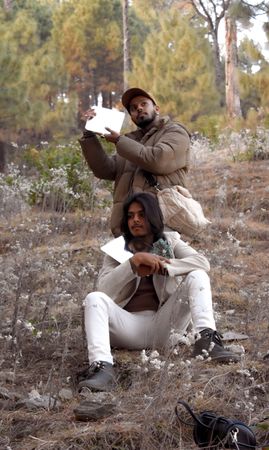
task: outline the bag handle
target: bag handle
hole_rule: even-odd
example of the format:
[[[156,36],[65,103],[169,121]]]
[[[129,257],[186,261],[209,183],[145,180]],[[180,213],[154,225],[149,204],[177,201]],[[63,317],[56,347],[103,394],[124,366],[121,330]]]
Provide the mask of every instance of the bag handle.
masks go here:
[[[215,416],[209,424],[209,425],[206,424],[200,420],[199,416],[196,415],[187,403],[183,400],[178,400],[177,404],[178,403],[183,405],[195,421],[198,424],[205,428],[210,429],[212,428],[212,423],[214,427],[215,427],[218,421],[222,420],[227,420],[225,417],[221,416]],[[178,410],[178,406],[176,404],[175,411],[177,416],[180,421],[185,424],[189,426],[193,426],[193,424],[185,421],[179,416]],[[236,424],[236,423],[228,426],[229,432]]]
[[[197,423],[203,426],[204,427],[209,429],[210,427],[204,424],[199,418],[193,411],[188,404],[188,403],[183,400],[178,400],[178,402],[176,403],[183,405],[195,421]],[[176,405],[175,410],[176,415],[179,420],[186,425],[191,426],[193,426],[193,423],[188,422],[184,420],[179,416],[178,409],[178,405]]]
[[[225,418],[221,416],[217,416],[213,419],[209,425],[207,425],[201,421],[197,415],[193,411],[188,404],[188,403],[183,400],[178,400],[177,404],[175,407],[175,411],[176,415],[180,422],[184,424],[189,426],[193,426],[193,423],[188,422],[182,419],[179,414],[178,409],[178,403],[184,406],[196,423],[207,429],[211,429],[213,424],[213,429],[211,435],[212,435],[215,427],[218,421]],[[238,429],[236,425],[243,425],[249,429],[246,425],[240,422],[238,424],[236,422],[229,424],[226,430],[227,436],[230,434],[231,437],[236,449],[240,450],[241,445],[246,448],[254,449],[253,445],[251,445],[244,443],[237,442],[237,437]],[[259,445],[255,444],[255,448],[263,448],[264,445],[267,447],[268,443]],[[255,435],[254,436],[255,439]]]
[[[222,416],[215,416],[209,424],[209,425],[206,424],[200,420],[199,416],[196,415],[193,411],[188,404],[188,403],[183,400],[178,400],[177,404],[178,403],[183,405],[195,421],[198,424],[205,428],[210,429],[212,428],[212,424],[215,428],[217,422],[222,419],[226,420],[226,418]],[[185,424],[189,426],[193,426],[193,423],[190,423],[183,420],[179,415],[178,411],[178,407],[176,404],[175,411],[177,416],[180,421]]]

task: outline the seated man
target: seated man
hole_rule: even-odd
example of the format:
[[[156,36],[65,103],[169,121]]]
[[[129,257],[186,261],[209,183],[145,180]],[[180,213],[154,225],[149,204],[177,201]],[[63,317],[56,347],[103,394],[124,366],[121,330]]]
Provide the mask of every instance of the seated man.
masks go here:
[[[162,216],[157,199],[150,193],[138,193],[127,199],[124,205],[121,227],[127,248],[134,254],[129,260],[120,263],[106,254],[98,280],[98,292],[89,293],[85,300],[85,324],[90,367],[85,379],[79,383],[79,389],[86,387],[94,391],[105,391],[111,389],[115,382],[115,377],[111,347],[138,350],[150,348],[163,348],[169,344],[169,338],[172,328],[183,335],[191,321],[197,338],[194,344],[193,356],[206,355],[218,362],[237,362],[239,357],[224,348],[219,334],[216,330],[213,314],[210,281],[208,276],[209,264],[206,258],[180,239],[180,235],[173,231],[164,232]]]

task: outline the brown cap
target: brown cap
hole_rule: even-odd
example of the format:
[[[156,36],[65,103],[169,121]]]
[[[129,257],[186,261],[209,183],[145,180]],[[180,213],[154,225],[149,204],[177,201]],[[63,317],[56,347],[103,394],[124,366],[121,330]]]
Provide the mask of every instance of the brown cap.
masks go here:
[[[150,94],[143,90],[139,88],[130,88],[123,93],[122,98],[122,102],[123,106],[128,110],[129,113],[129,105],[132,99],[136,97],[141,96],[148,98],[156,105],[156,103],[154,99],[152,98]]]

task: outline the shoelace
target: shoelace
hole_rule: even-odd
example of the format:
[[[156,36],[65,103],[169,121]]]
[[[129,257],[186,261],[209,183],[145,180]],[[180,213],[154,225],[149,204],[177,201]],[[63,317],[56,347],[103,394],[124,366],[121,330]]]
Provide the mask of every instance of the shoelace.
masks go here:
[[[93,373],[97,372],[105,367],[105,363],[102,361],[94,361],[94,362],[90,364],[88,371],[90,373],[94,372]]]
[[[90,366],[85,369],[77,374],[77,380],[78,382],[83,380],[87,378],[94,373],[95,373],[104,368],[105,366],[104,362],[100,361],[94,361],[94,362],[90,364]]]
[[[221,339],[223,338],[223,335],[215,330],[205,330],[203,334],[203,336],[206,336],[211,338],[213,342],[222,347],[223,347],[223,344]]]
[[[224,337],[218,332],[216,331],[213,332],[212,340],[219,345],[223,347],[223,344],[221,339]]]

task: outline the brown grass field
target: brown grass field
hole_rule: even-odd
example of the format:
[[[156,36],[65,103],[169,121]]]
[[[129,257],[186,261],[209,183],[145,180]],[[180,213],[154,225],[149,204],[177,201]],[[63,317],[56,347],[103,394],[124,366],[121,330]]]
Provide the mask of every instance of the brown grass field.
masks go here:
[[[220,415],[238,419],[253,427],[259,444],[269,442],[269,322],[268,294],[269,290],[269,208],[268,161],[234,162],[226,155],[213,153],[200,161],[196,160],[190,174],[190,185],[193,196],[201,201],[205,212],[212,222],[209,228],[190,243],[206,254],[211,264],[211,279],[218,329],[222,333],[229,331],[248,335],[247,339],[224,342],[244,352],[240,363],[227,365],[191,359],[191,348],[185,345],[178,345],[168,353],[157,355],[155,363],[142,363],[140,352],[114,351],[119,379],[117,390],[107,394],[84,394],[87,399],[106,405],[113,404],[113,410],[97,420],[77,421],[73,410],[86,398],[76,393],[76,373],[87,365],[87,357],[83,325],[82,300],[95,286],[96,275],[102,261],[100,246],[109,239],[109,210],[97,209],[93,212],[59,213],[29,209],[19,214],[15,211],[0,219],[0,259],[1,315],[0,334],[1,350],[0,397],[1,420],[0,450],[86,450],[90,449],[191,450],[197,448],[192,437],[192,428],[179,423],[174,411],[178,398],[187,401],[196,412],[211,410]],[[34,406],[33,397],[43,404]]]

